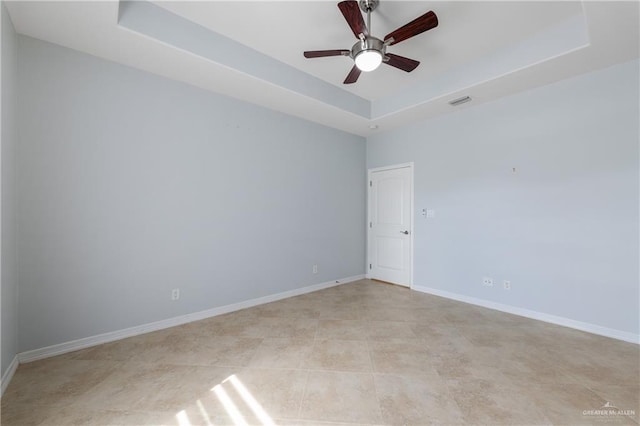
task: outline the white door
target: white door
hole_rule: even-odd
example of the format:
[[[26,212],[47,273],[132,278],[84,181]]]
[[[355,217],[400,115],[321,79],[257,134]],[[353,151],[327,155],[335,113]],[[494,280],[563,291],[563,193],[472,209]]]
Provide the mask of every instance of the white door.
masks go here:
[[[395,168],[375,169],[369,171],[369,221],[368,274],[371,278],[406,286],[411,286],[412,271],[412,165],[403,165]]]

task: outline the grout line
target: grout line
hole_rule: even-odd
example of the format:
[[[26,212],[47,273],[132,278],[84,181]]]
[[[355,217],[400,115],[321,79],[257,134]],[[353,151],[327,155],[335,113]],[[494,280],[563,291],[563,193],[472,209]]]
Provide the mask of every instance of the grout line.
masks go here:
[[[302,404],[303,406],[304,399],[306,396],[308,383],[309,381],[310,371],[306,371],[305,383],[304,385],[302,394],[299,402],[297,415],[297,419],[301,419],[302,409]],[[306,370],[301,370],[304,371]]]
[[[297,418],[300,419],[302,412],[302,407],[307,393],[308,381],[309,383],[310,370],[303,368],[304,363],[305,359],[304,358],[310,354],[306,353],[302,358],[299,363],[300,369],[306,372],[305,382],[302,394],[299,402],[298,409]],[[313,351],[316,345],[319,326],[320,319],[318,317],[316,324],[314,335],[311,344],[311,351]]]
[[[367,349],[371,366],[371,373],[370,373],[374,388],[374,394],[377,402],[379,418],[381,422],[384,422],[382,411],[382,407],[381,405],[376,383],[376,371],[373,359],[371,352],[371,348],[368,340],[366,341]]]

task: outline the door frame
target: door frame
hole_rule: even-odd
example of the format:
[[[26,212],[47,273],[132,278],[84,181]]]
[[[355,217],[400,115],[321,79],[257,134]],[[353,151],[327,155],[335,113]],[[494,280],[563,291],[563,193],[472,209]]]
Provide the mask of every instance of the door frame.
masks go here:
[[[366,252],[365,277],[371,279],[370,273],[371,255],[370,251],[371,233],[371,212],[372,208],[371,201],[371,189],[372,173],[383,171],[400,169],[405,168],[409,168],[410,172],[410,242],[409,264],[410,274],[408,288],[413,288],[414,272],[414,162],[408,162],[399,164],[367,169],[367,174],[366,191],[367,197],[366,244]]]

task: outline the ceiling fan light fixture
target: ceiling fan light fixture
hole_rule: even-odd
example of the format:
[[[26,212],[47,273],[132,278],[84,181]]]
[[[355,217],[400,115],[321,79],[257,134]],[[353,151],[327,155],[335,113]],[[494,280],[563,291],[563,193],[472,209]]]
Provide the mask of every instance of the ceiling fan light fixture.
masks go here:
[[[430,11],[388,34],[382,39],[373,36],[371,29],[371,13],[377,8],[379,0],[342,0],[337,5],[354,35],[358,41],[351,47],[350,51],[343,49],[312,51],[304,51],[305,58],[317,58],[331,56],[349,56],[355,63],[342,84],[352,84],[356,82],[362,72],[369,72],[378,68],[382,62],[392,67],[408,72],[413,71],[421,62],[386,52],[387,47],[398,43],[413,37],[438,26],[438,19],[434,12]],[[367,23],[363,17],[362,12],[366,13]]]
[[[382,62],[382,55],[379,51],[375,50],[362,50],[355,58],[355,63],[358,68],[359,69],[364,72],[369,72],[374,70],[378,68]]]

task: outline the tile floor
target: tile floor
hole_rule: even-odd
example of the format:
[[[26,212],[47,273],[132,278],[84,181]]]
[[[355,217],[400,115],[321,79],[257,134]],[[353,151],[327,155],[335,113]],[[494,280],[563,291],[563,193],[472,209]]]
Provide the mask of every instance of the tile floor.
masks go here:
[[[373,424],[414,425],[435,424],[638,424],[640,409],[639,350],[638,346],[371,281],[365,280],[329,289],[20,366],[2,400],[1,425],[188,425],[259,424],[298,425]],[[608,403],[622,410],[635,410],[635,415],[593,415]]]

